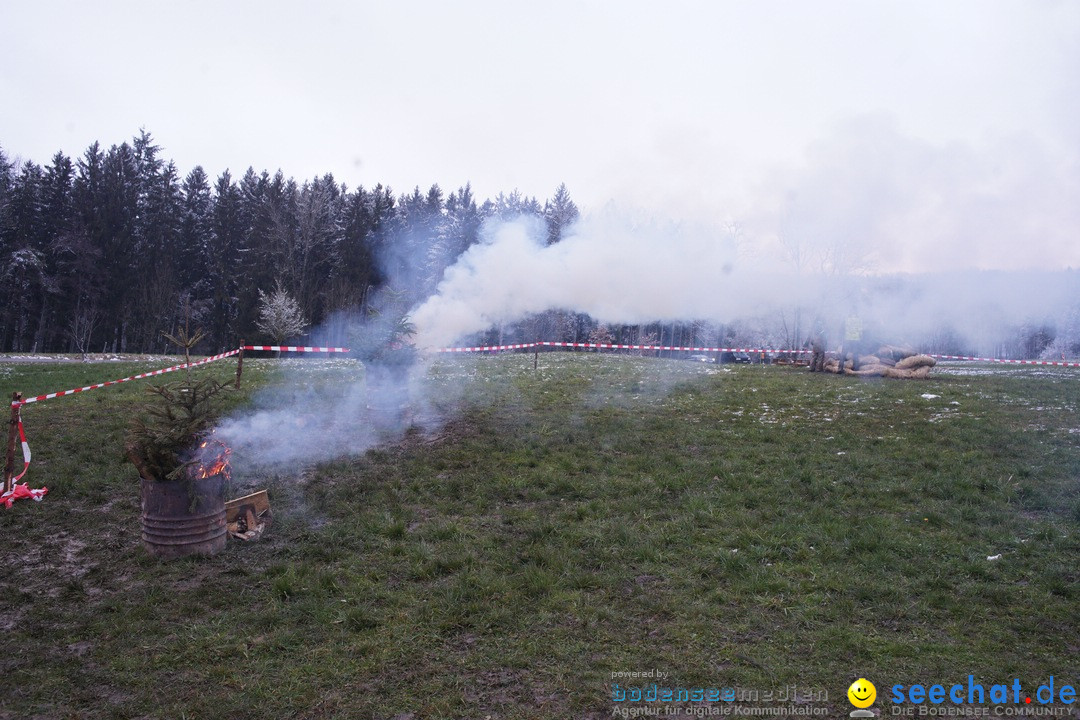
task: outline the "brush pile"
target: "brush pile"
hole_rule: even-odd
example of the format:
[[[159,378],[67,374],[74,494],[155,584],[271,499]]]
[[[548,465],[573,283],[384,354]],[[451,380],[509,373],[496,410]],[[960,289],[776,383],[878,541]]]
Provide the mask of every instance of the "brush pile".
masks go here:
[[[849,358],[844,363],[844,373],[849,375],[866,376],[875,376],[906,379],[922,379],[928,377],[931,369],[936,363],[935,359],[927,355],[919,354],[910,348],[886,345],[879,348],[876,355],[859,355],[859,370],[854,370],[852,362]],[[824,371],[834,373],[838,371],[839,360],[835,357],[828,357],[824,364]]]

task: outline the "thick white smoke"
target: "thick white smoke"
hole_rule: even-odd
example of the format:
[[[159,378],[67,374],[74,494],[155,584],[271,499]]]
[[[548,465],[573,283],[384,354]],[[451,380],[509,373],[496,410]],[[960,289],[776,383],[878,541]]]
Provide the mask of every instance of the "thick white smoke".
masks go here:
[[[360,456],[373,447],[399,442],[408,431],[431,434],[457,413],[473,377],[445,367],[432,370],[429,362],[419,362],[407,367],[387,367],[346,360],[285,359],[280,361],[286,382],[262,388],[253,398],[253,406],[220,421],[215,435],[233,449],[233,467],[240,474],[270,469],[298,474],[310,463]]]
[[[561,242],[546,245],[547,230],[539,218],[487,222],[480,240],[447,269],[434,294],[409,312],[422,351],[448,346],[499,325],[509,325],[550,309],[582,313],[609,325],[702,321],[737,324],[766,343],[800,343],[819,322],[835,348],[844,317],[858,314],[871,339],[920,346],[946,336],[981,354],[1007,352],[1001,338],[1044,323],[1060,332],[1054,352],[1080,347],[1080,272],[1064,270],[965,270],[1014,246],[1017,267],[1048,267],[1033,261],[1049,252],[1025,253],[1034,231],[1003,222],[992,244],[990,233],[969,237],[969,228],[980,228],[966,202],[946,202],[948,212],[903,194],[915,180],[891,183],[878,180],[859,153],[858,171],[793,178],[800,189],[767,213],[751,216],[746,233],[736,225],[714,226],[646,219],[610,206],[564,229]],[[301,372],[285,388],[260,394],[256,409],[226,420],[218,433],[253,465],[302,463],[364,453],[368,448],[398,438],[410,427],[435,428],[453,412],[466,387],[441,388],[438,401],[425,377],[428,369],[419,363],[400,376],[366,367],[363,380],[328,388],[306,387]],[[874,263],[898,254],[896,242],[933,231],[940,271],[906,274],[871,274]],[[398,258],[385,269],[396,287],[411,287],[425,256]],[[395,248],[421,253],[426,243],[399,243]],[[1009,190],[992,196],[1004,206],[1014,194]]]
[[[605,324],[631,324],[676,321],[787,323],[789,342],[801,342],[790,325],[796,314],[802,318],[802,336],[819,320],[835,341],[844,317],[857,314],[881,341],[918,345],[946,330],[983,352],[990,352],[1005,335],[1021,326],[1042,323],[1061,326],[1080,310],[1080,278],[1075,271],[952,271],[903,275],[867,273],[863,260],[874,253],[855,233],[843,233],[811,243],[785,238],[755,255],[753,245],[737,243],[731,232],[721,228],[637,221],[612,210],[585,218],[569,229],[560,243],[546,246],[544,229],[536,220],[494,221],[485,226],[482,241],[468,250],[446,273],[435,294],[413,310],[419,348],[440,348],[500,324],[509,324],[550,309],[584,313]]]
[[[637,220],[610,210],[584,219],[569,228],[561,242],[546,246],[544,228],[533,219],[489,223],[484,229],[482,241],[465,252],[446,272],[436,294],[413,310],[411,317],[417,328],[417,346],[427,349],[441,347],[500,323],[508,323],[551,309],[586,313],[599,322],[633,324],[660,321],[703,320],[723,321],[760,313],[763,307],[782,297],[785,303],[806,301],[812,298],[817,279],[767,271],[742,257],[732,236],[717,228]]]

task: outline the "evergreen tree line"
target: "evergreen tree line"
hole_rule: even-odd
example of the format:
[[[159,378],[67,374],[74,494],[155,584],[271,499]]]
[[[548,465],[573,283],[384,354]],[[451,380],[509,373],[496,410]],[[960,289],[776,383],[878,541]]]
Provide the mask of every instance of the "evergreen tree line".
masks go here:
[[[544,220],[551,245],[580,214],[563,184],[543,204],[516,191],[479,202],[468,185],[446,195],[438,185],[400,195],[380,184],[351,190],[328,175],[298,184],[294,179],[249,169],[238,180],[227,171],[213,180],[198,166],[183,178],[144,129],[130,141],[104,149],[95,142],[76,160],[58,152],[44,168],[29,160],[16,166],[0,147],[0,297],[0,352],[164,352],[170,349],[164,337],[187,322],[207,332],[197,351],[209,353],[234,348],[239,339],[270,340],[257,331],[260,293],[283,288],[297,303],[311,327],[321,327],[316,344],[349,345],[348,316],[365,315],[376,298],[392,297],[398,315],[432,293],[447,268],[476,241],[484,220],[532,215]],[[499,344],[551,340],[639,344],[801,347],[804,340],[797,307],[791,325],[786,315],[749,318],[724,325],[694,321],[606,327],[580,312],[551,311],[462,340],[470,344]],[[1073,306],[1051,323],[1035,322],[1000,330],[1000,340],[991,347],[974,347],[963,334],[946,327],[919,341],[930,352],[1054,358],[1080,355],[1080,306]]]
[[[0,147],[0,256],[3,260],[0,320],[0,350],[20,352],[162,352],[168,349],[163,336],[189,321],[208,332],[200,351],[213,352],[234,348],[240,337],[256,338],[259,292],[283,287],[297,302],[313,327],[351,310],[364,312],[374,295],[394,278],[397,301],[408,306],[432,293],[445,269],[476,241],[485,219],[534,215],[545,220],[551,244],[580,213],[563,185],[543,204],[516,191],[479,202],[468,185],[446,195],[438,185],[398,196],[387,186],[348,188],[329,175],[303,182],[249,168],[239,180],[226,171],[212,180],[200,165],[183,176],[144,129],[131,141],[104,150],[96,141],[76,160],[58,152],[44,168],[29,160],[16,167]],[[321,341],[342,343],[345,330],[343,325]]]

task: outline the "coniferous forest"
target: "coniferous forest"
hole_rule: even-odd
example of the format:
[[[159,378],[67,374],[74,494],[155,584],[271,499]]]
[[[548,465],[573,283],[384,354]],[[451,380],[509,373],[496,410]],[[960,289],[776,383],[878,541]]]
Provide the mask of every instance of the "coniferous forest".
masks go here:
[[[286,339],[320,345],[349,345],[351,319],[372,317],[390,297],[399,316],[434,292],[445,270],[478,240],[485,220],[533,216],[546,228],[548,244],[557,243],[580,213],[563,184],[544,203],[515,191],[480,201],[468,185],[447,193],[436,184],[400,194],[386,186],[348,188],[330,175],[303,181],[249,168],[238,178],[227,171],[212,179],[199,165],[183,176],[145,129],[130,141],[104,149],[97,141],[75,159],[58,152],[44,168],[32,161],[15,163],[0,146],[0,255],[3,259],[0,316],[0,352],[43,353],[162,353],[172,348],[165,337],[186,323],[206,332],[196,351],[211,354],[236,347],[239,340],[279,342],[260,330],[260,301],[271,292],[296,304],[310,333]],[[470,344],[557,340],[682,345],[744,344],[777,347],[800,347],[808,330],[798,307],[765,320],[759,318],[719,325],[695,320],[609,327],[571,309],[553,310],[471,339]],[[1080,353],[1080,306],[1069,305],[1055,322],[1036,320],[1004,328],[990,347],[978,348],[946,325],[920,341],[926,351],[962,354],[994,352],[995,356],[1056,359]]]
[[[2,311],[0,315],[0,352],[165,352],[169,347],[162,335],[187,321],[207,331],[200,350],[211,353],[234,347],[240,338],[257,338],[259,292],[282,288],[294,299],[313,328],[340,312],[363,312],[373,295],[395,278],[400,302],[407,306],[431,293],[447,267],[476,240],[485,218],[534,215],[544,220],[552,243],[579,214],[564,185],[543,203],[515,192],[479,201],[468,185],[447,193],[437,185],[400,194],[385,186],[347,188],[329,175],[304,181],[250,168],[238,178],[227,171],[212,179],[199,165],[183,176],[145,129],[130,141],[104,149],[96,141],[77,159],[58,152],[44,168],[30,160],[16,165],[0,147],[0,255],[3,259]],[[343,331],[322,335],[322,342],[344,342]]]

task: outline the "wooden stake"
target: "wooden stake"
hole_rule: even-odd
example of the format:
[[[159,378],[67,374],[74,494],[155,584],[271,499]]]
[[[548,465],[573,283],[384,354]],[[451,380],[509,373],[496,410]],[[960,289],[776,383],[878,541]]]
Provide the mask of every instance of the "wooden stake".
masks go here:
[[[235,385],[236,389],[240,389],[244,351],[245,339],[240,339],[240,350],[238,356],[236,375],[236,381]]]
[[[11,410],[11,418],[9,424],[9,433],[5,469],[4,473],[5,477],[4,488],[5,493],[11,491],[15,459],[15,448],[17,429],[20,417],[21,404],[13,404]],[[12,397],[13,403],[21,403],[22,395],[20,392],[13,392]]]
[[[539,345],[538,343],[534,345],[534,371],[538,370],[537,369],[538,363],[538,351]]]

